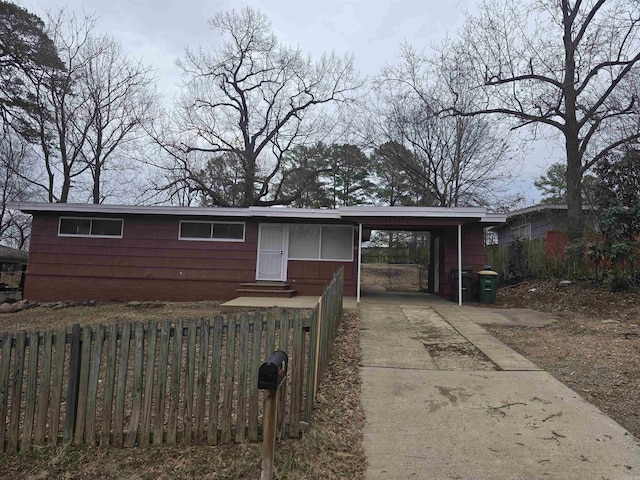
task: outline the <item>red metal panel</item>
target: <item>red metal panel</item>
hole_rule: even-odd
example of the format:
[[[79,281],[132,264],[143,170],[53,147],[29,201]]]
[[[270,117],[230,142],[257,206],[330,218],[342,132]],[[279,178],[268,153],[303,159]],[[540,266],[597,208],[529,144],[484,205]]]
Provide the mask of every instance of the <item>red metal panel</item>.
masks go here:
[[[36,299],[43,301],[72,300],[94,299],[100,301],[128,301],[132,300],[149,301],[159,300],[170,301],[228,300],[237,296],[237,284],[228,281],[210,282],[143,279],[102,278],[90,277],[79,277],[31,276],[25,287],[25,298]]]
[[[124,238],[58,237],[58,215],[35,214],[33,219],[30,255],[25,283],[25,298],[37,300],[83,299],[114,300],[146,299],[183,300],[221,299],[234,297],[239,283],[255,279],[257,222],[246,222],[245,242],[192,241],[178,240],[179,217],[125,216]]]
[[[484,242],[484,228],[480,225],[463,225],[462,230],[462,264],[463,268],[472,268],[474,272],[473,279],[473,293],[477,288],[477,277],[475,273],[483,269],[485,263]],[[446,230],[444,238],[444,260],[440,278],[441,296],[450,299],[456,286],[451,283],[451,271],[458,269],[457,228]]]
[[[244,252],[233,252],[228,254],[174,257],[168,251],[166,255],[154,255],[135,256],[116,250],[107,255],[102,252],[95,255],[87,254],[71,254],[55,252],[47,253],[31,253],[29,261],[34,265],[59,265],[66,266],[75,265],[82,267],[94,265],[99,266],[124,266],[147,267],[158,267],[180,269],[236,269],[255,270],[255,258],[251,258],[251,255],[244,255]]]

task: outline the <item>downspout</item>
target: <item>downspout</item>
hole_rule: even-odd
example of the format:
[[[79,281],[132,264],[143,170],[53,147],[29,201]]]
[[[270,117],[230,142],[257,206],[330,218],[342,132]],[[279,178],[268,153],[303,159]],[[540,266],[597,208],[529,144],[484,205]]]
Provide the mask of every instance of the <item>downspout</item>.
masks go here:
[[[458,305],[461,306],[462,304],[462,285],[463,281],[462,276],[462,224],[459,224],[458,227]]]
[[[361,281],[362,259],[362,238],[363,234],[362,229],[362,223],[359,223],[358,232],[358,264],[357,269],[358,267],[357,278],[357,297],[356,299],[358,304],[360,302],[361,292]]]

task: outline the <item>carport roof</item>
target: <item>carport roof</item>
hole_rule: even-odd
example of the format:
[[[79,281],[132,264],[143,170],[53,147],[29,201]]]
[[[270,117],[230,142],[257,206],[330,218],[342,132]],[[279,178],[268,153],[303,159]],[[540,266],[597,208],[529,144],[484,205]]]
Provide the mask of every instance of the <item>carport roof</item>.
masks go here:
[[[392,207],[370,206],[360,206],[356,207],[339,207],[340,218],[351,220],[372,229],[405,230],[427,229],[431,227],[453,226],[468,223],[480,223],[486,226],[498,225],[506,220],[506,215],[490,213],[483,207]]]
[[[394,224],[401,225],[414,224],[418,226],[424,225],[424,219],[439,220],[435,223],[455,224],[471,222],[479,222],[490,226],[505,222],[506,216],[502,214],[488,213],[485,207],[408,207],[364,206],[342,207],[335,209],[313,209],[282,207],[251,207],[245,208],[211,207],[145,206],[56,203],[11,203],[8,207],[31,214],[41,212],[88,215],[98,214],[121,215],[164,215],[188,217],[228,217],[327,220],[342,220],[369,225],[385,225]]]

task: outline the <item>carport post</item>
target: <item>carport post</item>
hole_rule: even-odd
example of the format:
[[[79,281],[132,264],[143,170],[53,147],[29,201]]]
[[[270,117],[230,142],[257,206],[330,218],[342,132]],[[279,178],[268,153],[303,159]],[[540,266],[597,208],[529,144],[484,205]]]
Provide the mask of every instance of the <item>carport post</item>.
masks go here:
[[[462,281],[463,283],[462,274],[462,224],[459,224],[458,227],[458,303],[460,307],[462,304]]]
[[[361,291],[361,280],[362,258],[362,251],[361,253],[362,245],[362,239],[363,235],[362,230],[362,223],[360,223],[358,229],[358,258],[357,289],[357,303],[361,302],[360,301]]]

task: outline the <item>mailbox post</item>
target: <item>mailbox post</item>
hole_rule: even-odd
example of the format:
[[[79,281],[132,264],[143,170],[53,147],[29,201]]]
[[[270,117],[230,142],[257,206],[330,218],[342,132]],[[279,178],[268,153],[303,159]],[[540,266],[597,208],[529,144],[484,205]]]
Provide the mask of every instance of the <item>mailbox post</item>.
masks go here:
[[[285,352],[280,350],[272,353],[265,362],[260,366],[258,377],[258,389],[264,390],[268,391],[265,403],[263,429],[263,442],[262,465],[261,480],[272,480],[274,459],[276,434],[278,389],[282,384],[286,378],[288,367],[288,357]]]

